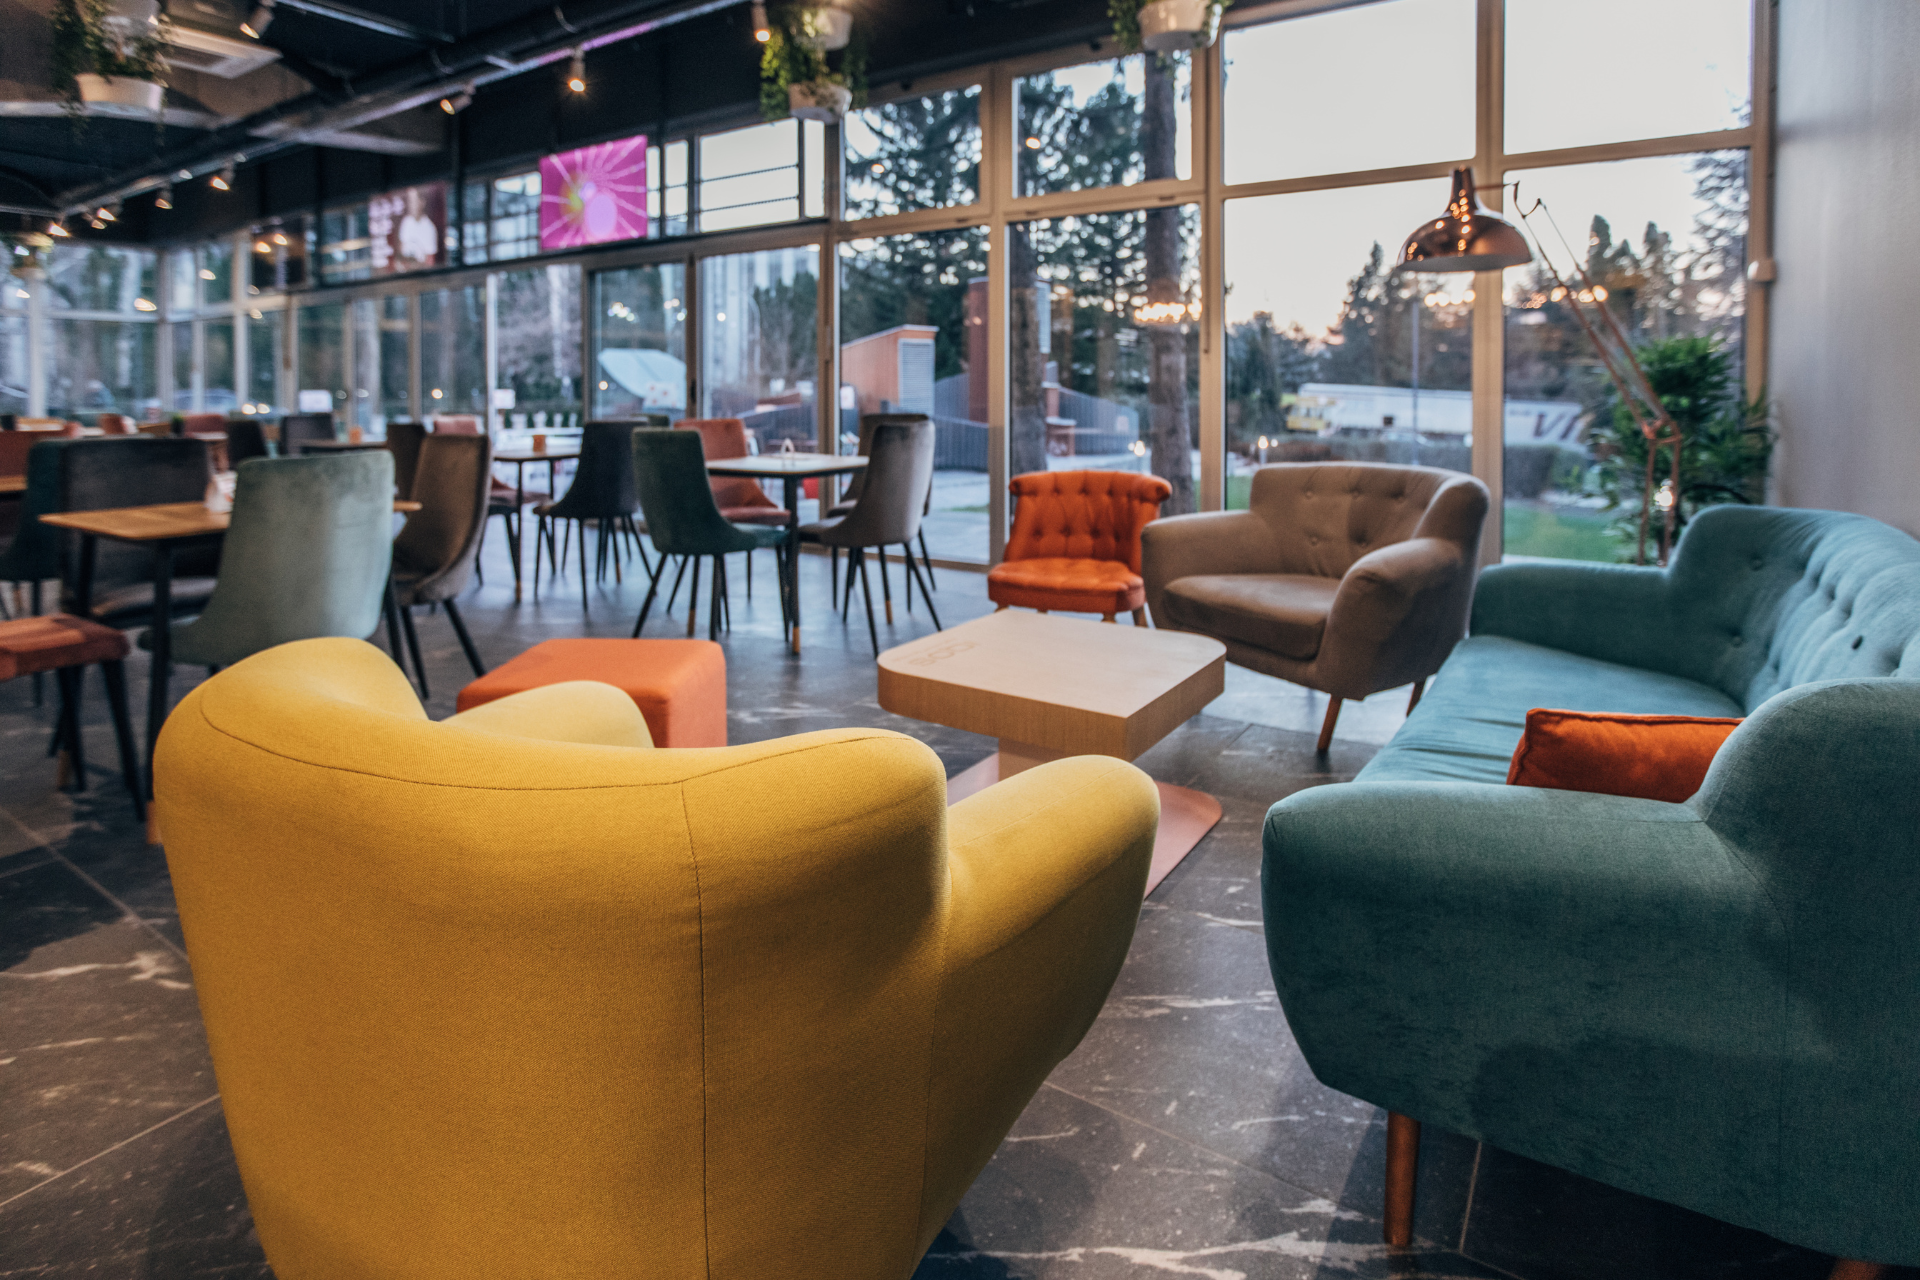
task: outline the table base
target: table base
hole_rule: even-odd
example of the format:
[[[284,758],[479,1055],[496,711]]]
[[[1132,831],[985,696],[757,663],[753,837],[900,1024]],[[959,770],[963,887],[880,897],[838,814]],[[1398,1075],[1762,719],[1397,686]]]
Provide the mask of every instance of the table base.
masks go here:
[[[1150,894],[1222,818],[1222,807],[1214,797],[1192,789],[1156,781],[1161,801],[1161,815],[1145,892]],[[1051,760],[1067,758],[1068,754],[1002,739],[998,752],[948,780],[949,804],[956,803],[1008,777]]]

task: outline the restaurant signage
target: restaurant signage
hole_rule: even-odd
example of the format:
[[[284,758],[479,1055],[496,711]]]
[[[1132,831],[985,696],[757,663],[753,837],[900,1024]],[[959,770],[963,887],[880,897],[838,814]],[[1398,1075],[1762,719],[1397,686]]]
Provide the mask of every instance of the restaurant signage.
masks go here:
[[[646,237],[648,230],[647,197],[647,136],[639,136],[576,149],[544,158],[540,163],[541,195],[539,218],[539,244],[544,251]]]
[[[438,182],[405,188],[376,197],[369,204],[370,265],[374,275],[383,275],[417,271],[441,265],[446,227],[446,183]]]

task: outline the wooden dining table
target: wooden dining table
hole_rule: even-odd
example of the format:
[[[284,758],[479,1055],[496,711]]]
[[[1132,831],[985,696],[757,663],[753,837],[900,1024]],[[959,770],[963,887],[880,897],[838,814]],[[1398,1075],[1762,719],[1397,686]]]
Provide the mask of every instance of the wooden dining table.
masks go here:
[[[152,655],[145,762],[148,790],[151,795],[151,767],[158,733],[168,713],[171,660],[172,583],[175,552],[181,545],[223,536],[230,526],[231,513],[211,511],[203,502],[185,502],[41,514],[38,519],[46,525],[71,530],[81,535],[80,559],[74,593],[75,611],[82,617],[90,616],[94,570],[99,539],[150,546],[153,556],[153,606],[150,626]],[[397,513],[419,512],[423,504],[409,500],[395,500],[392,508]]]
[[[527,464],[548,463],[548,493],[557,498],[554,464],[561,461],[577,460],[581,452],[576,442],[558,448],[550,447],[544,450],[512,449],[494,452],[492,462],[514,465],[516,474],[514,510],[507,515],[509,546],[514,578],[514,598],[517,604],[522,598],[522,551],[525,500],[524,471]]]
[[[800,486],[804,480],[849,474],[864,469],[869,460],[866,456],[797,453],[773,453],[706,461],[707,471],[712,475],[751,477],[757,480],[780,479],[783,484],[783,507],[788,513],[784,588],[789,605],[789,641],[793,654],[801,652],[801,617],[798,575]]]

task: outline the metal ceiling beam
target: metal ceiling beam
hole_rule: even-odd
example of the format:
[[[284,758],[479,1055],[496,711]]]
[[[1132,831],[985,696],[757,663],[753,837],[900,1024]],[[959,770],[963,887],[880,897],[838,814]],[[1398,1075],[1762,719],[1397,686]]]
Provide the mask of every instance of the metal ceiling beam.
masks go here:
[[[298,11],[375,32],[423,44],[452,42],[453,37],[448,33],[427,29],[402,21],[367,12],[346,4],[321,0],[275,0],[275,6]]]
[[[184,173],[194,177],[236,163],[255,161],[303,144],[309,136],[349,131],[375,120],[431,102],[460,89],[496,82],[564,58],[576,47],[593,48],[622,41],[745,3],[741,0],[582,0],[565,10],[559,5],[406,58],[351,82],[353,97],[343,103],[335,93],[311,92],[226,125],[197,141],[55,196],[55,213],[63,215],[140,194]],[[277,136],[261,137],[270,128]]]

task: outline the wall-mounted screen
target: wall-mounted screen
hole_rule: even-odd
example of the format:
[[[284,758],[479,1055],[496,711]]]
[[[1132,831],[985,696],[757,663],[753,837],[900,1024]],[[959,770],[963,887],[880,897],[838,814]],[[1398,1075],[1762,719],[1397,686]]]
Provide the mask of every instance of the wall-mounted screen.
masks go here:
[[[643,135],[582,148],[543,158],[540,164],[541,195],[538,238],[543,251],[646,237],[648,230],[647,203],[647,137]]]
[[[403,189],[380,196],[368,202],[368,226],[370,261],[373,274],[380,275],[416,271],[441,265],[446,223],[446,184],[438,182]]]

